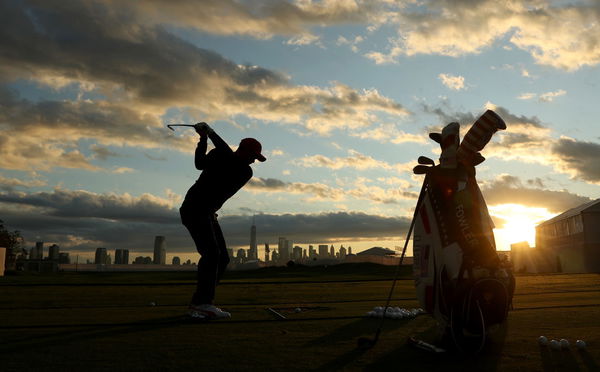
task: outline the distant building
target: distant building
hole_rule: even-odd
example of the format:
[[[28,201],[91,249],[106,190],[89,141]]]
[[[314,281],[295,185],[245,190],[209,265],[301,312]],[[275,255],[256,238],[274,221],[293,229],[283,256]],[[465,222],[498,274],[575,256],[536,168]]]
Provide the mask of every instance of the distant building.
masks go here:
[[[333,245],[331,245],[330,250],[330,257],[333,258],[335,257],[335,250]]]
[[[319,245],[318,248],[318,257],[322,259],[324,258],[328,258],[328,245],[324,244],[325,245]]]
[[[556,272],[557,270],[556,263],[556,258],[550,251],[530,247],[527,241],[520,242],[511,244],[510,259],[514,271],[520,273],[541,273]]]
[[[287,262],[290,258],[289,243],[291,242],[284,237],[279,237],[278,242],[278,254],[279,260]]]
[[[129,264],[129,250],[125,249],[116,249],[115,252],[115,264]]]
[[[59,257],[60,249],[58,245],[54,244],[50,246],[49,249],[48,259],[52,261],[58,261]]]
[[[107,249],[102,247],[100,247],[96,249],[95,256],[94,264],[99,265],[105,265],[107,262]]]
[[[347,253],[348,255],[352,255],[352,249],[350,245],[348,248],[348,252]]]
[[[569,272],[600,272],[600,199],[598,199],[569,210],[551,219],[541,223],[536,228],[536,248],[546,252],[546,254],[554,256],[556,261],[556,271]]]
[[[339,252],[339,258],[342,260],[346,258],[347,254],[346,248],[342,245],[341,246]]]
[[[59,252],[58,259],[58,263],[61,264],[70,264],[70,262],[69,253],[65,252]]]
[[[293,249],[293,256],[294,260],[301,260],[302,258],[302,248],[299,246],[295,246]]]
[[[269,262],[269,258],[270,252],[269,244],[267,243],[264,244],[265,248],[265,257],[264,261],[267,262]]]
[[[236,257],[240,260],[241,263],[245,262],[247,260],[247,256],[246,251],[245,249],[238,249]]]
[[[34,247],[31,248],[30,255],[29,254],[30,260],[42,260],[43,258],[43,247],[44,243],[42,242],[36,242]]]
[[[313,246],[314,245],[309,245],[308,252],[308,256],[311,260],[312,259],[317,257],[317,254]]]
[[[163,236],[155,236],[154,245],[154,256],[153,263],[162,265],[166,264],[166,238]]]
[[[152,264],[153,262],[152,258],[151,257],[147,257],[139,256],[134,259],[133,264]]]
[[[248,254],[248,259],[251,260],[257,260],[258,258],[258,250],[256,238],[256,227],[254,222],[254,218],[253,217],[253,222],[251,228],[250,240],[250,244]]]
[[[181,265],[181,261],[179,257],[178,256],[174,256],[176,257],[173,257],[172,261],[172,265],[178,266]]]

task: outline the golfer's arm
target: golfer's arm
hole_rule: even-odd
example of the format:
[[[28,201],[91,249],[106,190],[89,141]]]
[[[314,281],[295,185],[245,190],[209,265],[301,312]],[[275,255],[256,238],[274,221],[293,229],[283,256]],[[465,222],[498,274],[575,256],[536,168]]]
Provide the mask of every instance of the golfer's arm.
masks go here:
[[[223,150],[230,152],[233,152],[227,143],[214,131],[213,131],[208,134],[208,136],[212,142],[216,149]]]
[[[203,170],[205,165],[207,156],[206,157],[207,143],[207,137],[205,136],[201,136],[196,149],[195,152],[195,165],[196,169],[201,170]]]

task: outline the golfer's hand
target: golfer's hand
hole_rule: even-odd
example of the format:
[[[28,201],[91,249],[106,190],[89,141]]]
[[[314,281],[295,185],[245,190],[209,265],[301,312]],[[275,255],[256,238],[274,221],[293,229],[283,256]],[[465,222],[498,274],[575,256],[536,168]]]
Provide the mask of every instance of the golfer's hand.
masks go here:
[[[197,133],[202,137],[209,136],[207,135],[213,132],[213,131],[208,124],[204,122],[201,122],[196,124],[195,123],[194,127]]]

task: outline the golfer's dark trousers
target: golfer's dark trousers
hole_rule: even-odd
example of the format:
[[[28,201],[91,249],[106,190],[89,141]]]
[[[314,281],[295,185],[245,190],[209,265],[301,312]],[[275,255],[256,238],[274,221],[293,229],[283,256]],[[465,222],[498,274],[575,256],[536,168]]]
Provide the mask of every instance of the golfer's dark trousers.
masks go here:
[[[196,305],[205,304],[212,304],[215,296],[215,289],[227,266],[230,261],[222,231],[218,223],[216,214],[210,213],[208,214],[196,214],[192,216],[181,214],[182,222],[191,234],[197,249],[201,257],[198,263],[197,283],[197,287],[192,299],[192,304]]]

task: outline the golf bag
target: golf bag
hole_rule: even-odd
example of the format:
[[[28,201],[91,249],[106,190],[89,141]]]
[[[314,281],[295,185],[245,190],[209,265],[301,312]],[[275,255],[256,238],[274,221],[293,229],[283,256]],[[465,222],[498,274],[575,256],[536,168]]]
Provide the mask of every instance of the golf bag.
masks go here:
[[[441,134],[434,133],[429,136],[442,146],[440,164],[427,167],[420,165],[415,168],[415,173],[426,175],[415,213],[413,248],[414,261],[413,268],[417,297],[422,307],[435,318],[441,328],[444,337],[451,340],[458,349],[464,351],[480,351],[491,327],[501,324],[505,321],[512,302],[515,282],[509,267],[503,267],[496,252],[492,221],[475,177],[475,165],[485,160],[478,152],[488,142],[495,131],[505,128],[504,122],[493,111],[488,111],[476,122],[459,146],[459,124],[452,123],[445,127]]]

